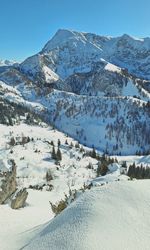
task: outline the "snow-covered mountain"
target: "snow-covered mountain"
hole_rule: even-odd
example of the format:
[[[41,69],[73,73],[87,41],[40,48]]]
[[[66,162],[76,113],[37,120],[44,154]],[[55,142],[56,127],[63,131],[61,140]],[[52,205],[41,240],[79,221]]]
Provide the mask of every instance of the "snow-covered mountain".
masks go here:
[[[106,37],[88,33],[65,30],[58,30],[54,36],[44,47],[39,53],[28,58],[18,66],[17,65],[0,72],[0,78],[6,85],[10,85],[19,93],[12,98],[12,94],[4,94],[3,98],[11,99],[15,102],[22,103],[26,106],[41,106],[44,120],[50,122],[58,128],[88,146],[93,146],[110,154],[134,154],[137,152],[148,153],[150,144],[148,134],[150,133],[149,118],[150,82],[150,69],[149,65],[150,43],[150,38],[139,39],[124,35],[120,37]],[[35,111],[40,113],[40,109]]]
[[[6,61],[0,68],[0,194],[1,198],[0,213],[1,222],[0,233],[0,245],[3,250],[34,249],[83,249],[139,249],[149,249],[149,181],[128,181],[134,178],[149,178],[150,154],[150,38],[139,39],[124,35],[116,38],[100,36],[95,34],[65,30],[58,30],[54,36],[39,53],[28,58],[20,64],[12,64]],[[14,211],[10,205],[16,198],[16,193],[12,195],[11,186],[15,184],[15,192],[20,193],[20,188],[29,195],[19,207],[26,206],[18,211]],[[128,171],[137,168],[139,175],[126,175]],[[67,209],[55,218],[53,218],[65,208]],[[12,161],[15,167],[12,173]],[[4,193],[8,190],[9,196]]]
[[[61,131],[65,132],[85,145],[96,148],[110,154],[134,154],[139,152],[143,154],[148,154],[150,145],[149,136],[150,129],[149,104],[147,101],[141,100],[135,97],[134,98],[127,95],[111,97],[105,96],[94,96],[78,95],[73,93],[56,90],[51,90],[46,94],[37,94],[38,89],[40,88],[34,89],[30,93],[30,86],[26,87],[22,92],[21,85],[18,89],[1,82],[1,99],[3,103],[1,106],[1,123],[8,124],[15,124],[15,121],[19,119],[19,115],[27,117],[28,113],[39,117],[45,121],[47,121],[54,125]],[[24,98],[28,97],[29,101],[24,99]],[[128,89],[128,83],[125,89]],[[31,99],[34,98],[34,103]]]
[[[46,96],[48,97],[42,103],[47,107],[50,121],[59,129],[67,133],[84,144],[91,147],[93,146],[98,149],[106,152],[110,154],[134,154],[138,151],[140,151],[144,154],[149,152],[149,147],[150,143],[149,138],[150,127],[149,126],[150,122],[149,107],[147,103],[136,98],[128,97],[101,97],[89,96],[91,97],[77,95],[70,93],[55,90]]]
[[[17,64],[17,62],[12,60],[4,60],[0,59],[0,66],[12,66],[13,64]]]
[[[141,39],[137,39],[127,35],[126,34],[120,37],[115,38],[111,37],[106,37],[93,34],[73,31],[67,30],[58,30],[55,35],[44,47],[40,53],[24,61],[21,65],[22,70],[31,74],[35,75],[36,68],[40,65],[42,68],[42,64],[46,65],[63,79],[75,73],[88,72],[90,71],[94,62],[99,62],[101,58],[105,59],[107,61],[120,67],[125,68],[131,73],[146,79],[150,79],[150,71],[149,67],[150,55],[150,38]]]

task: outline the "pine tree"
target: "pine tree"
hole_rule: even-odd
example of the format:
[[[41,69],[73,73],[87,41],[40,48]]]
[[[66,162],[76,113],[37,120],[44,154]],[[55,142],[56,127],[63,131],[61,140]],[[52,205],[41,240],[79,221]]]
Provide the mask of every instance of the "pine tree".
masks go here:
[[[51,155],[52,159],[56,160],[57,159],[55,149],[54,145],[52,151]]]
[[[14,146],[16,142],[14,138],[15,137],[11,137],[9,144],[12,146]]]
[[[96,152],[94,146],[93,149],[91,153],[91,156],[92,158],[96,158]]]
[[[79,142],[78,141],[75,145],[75,148],[80,148]]]
[[[58,161],[61,161],[62,160],[62,156],[59,146],[57,152],[56,157]]]
[[[127,165],[126,161],[123,161],[122,165],[122,169],[123,168],[127,169]]]
[[[53,180],[53,178],[50,170],[49,169],[46,173],[46,181],[48,182],[52,180]]]
[[[66,138],[65,144],[68,145],[68,142]]]
[[[105,162],[101,163],[103,162],[98,162],[97,172],[97,176],[103,175],[102,176],[106,175],[106,174],[108,170],[108,166],[106,162],[104,163]]]
[[[80,151],[82,153],[85,151],[83,147],[84,146],[81,146]]]
[[[71,140],[70,147],[71,148],[75,147],[74,146]]]
[[[58,139],[58,147],[60,147],[61,143],[60,139]]]

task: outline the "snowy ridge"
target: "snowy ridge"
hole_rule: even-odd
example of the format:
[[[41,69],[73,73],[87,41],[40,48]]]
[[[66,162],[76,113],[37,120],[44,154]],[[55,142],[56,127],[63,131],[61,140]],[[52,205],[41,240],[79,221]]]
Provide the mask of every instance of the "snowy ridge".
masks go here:
[[[24,107],[26,107],[37,112],[42,112],[46,109],[45,108],[42,104],[34,102],[32,102],[25,100],[20,92],[15,88],[4,83],[5,82],[0,81],[0,94],[3,100],[5,100],[9,102],[10,103],[12,103],[20,105]]]
[[[48,63],[50,68],[56,72],[61,78],[65,78],[74,73],[75,72],[86,72],[90,70],[92,63],[98,61],[102,58],[122,68],[127,68],[129,72],[141,77],[150,79],[149,62],[150,38],[136,39],[126,34],[120,37],[115,38],[111,37],[105,37],[94,34],[73,31],[67,30],[58,30],[52,39],[48,42],[39,54],[44,56]],[[29,60],[24,62],[21,66],[23,71],[27,64],[31,65],[33,63],[37,63]]]
[[[42,250],[50,249],[57,250],[59,245],[59,249],[64,250],[77,249],[82,250],[84,249],[89,250],[93,249],[96,250],[103,249],[108,250],[113,249],[120,250],[120,246],[124,249],[133,250],[135,249],[140,250],[142,249],[147,250],[149,249],[149,232],[150,222],[149,209],[150,203],[149,181],[133,181],[135,182],[126,181],[121,183],[115,183],[99,188],[92,189],[81,196],[59,216],[49,223],[41,227],[41,231],[36,236],[24,249],[31,250],[35,249]]]
[[[13,64],[17,64],[17,62],[12,60],[4,60],[0,59],[0,66],[12,66]]]

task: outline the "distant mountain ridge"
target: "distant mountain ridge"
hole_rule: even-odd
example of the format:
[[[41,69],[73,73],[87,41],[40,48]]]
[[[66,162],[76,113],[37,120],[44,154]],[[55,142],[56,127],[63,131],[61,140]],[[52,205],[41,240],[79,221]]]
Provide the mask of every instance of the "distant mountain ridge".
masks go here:
[[[17,63],[17,61],[9,60],[4,59],[6,60],[4,60],[0,59],[0,66],[12,66],[12,65]]]

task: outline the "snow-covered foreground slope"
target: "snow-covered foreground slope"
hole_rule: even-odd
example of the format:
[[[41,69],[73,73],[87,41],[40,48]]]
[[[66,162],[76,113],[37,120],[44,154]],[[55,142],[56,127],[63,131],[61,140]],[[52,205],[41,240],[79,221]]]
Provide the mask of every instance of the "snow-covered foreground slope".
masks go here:
[[[24,208],[17,210],[13,210],[7,205],[0,205],[0,249],[3,250],[19,250],[25,243],[26,245],[27,240],[31,239],[35,234],[36,228],[38,231],[38,227],[42,224],[47,222],[51,220],[54,216],[50,208],[49,199],[50,201],[50,192],[44,192],[32,190],[28,190],[29,194],[27,201],[27,206]]]
[[[83,153],[80,152],[80,149],[75,147],[76,141],[64,134],[44,124],[41,126],[33,126],[21,123],[13,126],[0,125],[0,173],[4,171],[6,172],[11,168],[10,161],[12,158],[15,162],[17,167],[17,177],[16,179],[18,188],[24,187],[28,188],[39,189],[39,188],[43,191],[28,189],[29,195],[26,206],[22,209],[16,210],[12,210],[8,204],[0,205],[0,250],[18,250],[26,243],[27,239],[31,239],[35,232],[31,233],[36,227],[48,221],[54,217],[49,201],[55,203],[63,199],[69,192],[69,190],[80,189],[84,184],[96,177],[97,160],[87,156],[83,157]],[[52,148],[51,141],[53,141],[56,152],[58,147],[58,140],[60,140],[60,148],[62,155],[62,159],[59,164],[54,161],[51,156]],[[51,180],[46,180],[46,174],[49,170],[52,176]],[[26,144],[22,143],[22,138],[26,138],[29,137],[30,139]],[[10,144],[11,138],[14,138],[15,143]],[[89,169],[87,166],[92,163],[93,168]],[[1,176],[0,178],[0,186],[1,184]]]
[[[150,230],[150,215],[149,211],[150,203],[150,188],[149,190],[150,181],[131,181],[117,182],[106,185],[100,188],[94,188],[81,196],[74,203],[58,216],[49,223],[41,226],[41,230],[32,241],[28,243],[24,249],[29,250],[44,250],[48,249],[55,250],[69,250],[73,249],[84,250],[100,250],[98,249],[108,250],[112,249],[119,250],[149,250],[150,240],[149,236]]]
[[[39,246],[41,250],[50,249],[52,250],[57,249],[73,249],[91,249],[89,248],[80,248],[79,243],[83,244],[82,240],[87,243],[84,237],[88,237],[89,232],[96,237],[99,235],[97,229],[102,234],[104,228],[103,236],[106,237],[105,233],[107,229],[103,218],[106,214],[102,214],[102,210],[108,211],[110,208],[117,218],[120,216],[118,211],[119,203],[125,205],[124,209],[128,211],[126,201],[122,201],[126,196],[126,192],[132,193],[136,198],[134,189],[130,183],[137,185],[136,181],[132,182],[128,181],[128,177],[121,174],[120,164],[115,163],[109,166],[109,171],[107,175],[96,178],[97,160],[83,154],[80,149],[75,147],[77,142],[66,135],[43,124],[43,127],[24,124],[17,124],[13,126],[0,125],[0,169],[7,171],[3,166],[9,168],[9,160],[14,159],[17,166],[17,183],[18,187],[30,187],[35,188],[42,187],[43,191],[28,189],[29,195],[27,199],[27,206],[22,209],[16,210],[12,210],[9,205],[0,205],[0,216],[1,220],[0,235],[0,245],[2,250],[18,250],[31,241],[43,228],[41,224],[50,222],[54,215],[51,210],[50,202],[55,203],[59,201],[69,194],[69,190],[79,190],[84,184],[88,184],[92,182],[94,186],[99,186],[98,190],[94,188],[89,192],[85,192],[88,194],[80,198],[65,211],[51,222],[50,227],[51,235],[54,236],[52,243],[57,244],[46,247],[45,245]],[[65,235],[67,227],[72,232],[67,223],[74,223],[73,230],[77,230],[74,234],[75,238],[70,238],[71,248],[65,242],[62,244],[59,234],[56,241],[57,230],[64,230],[62,235],[68,242],[68,238]],[[130,165],[134,161],[138,164],[150,165],[150,160],[149,156],[142,157],[142,156],[122,157],[118,157],[120,162],[126,160]],[[59,166],[51,157],[52,147],[50,143],[53,139],[56,151],[57,149],[58,138],[61,143],[60,148],[62,155],[62,159]],[[140,193],[143,200],[143,187],[147,182],[138,181],[143,184],[140,192],[140,186],[136,191]],[[53,179],[49,181],[46,180],[46,173],[50,169]],[[29,136],[30,141],[22,145],[21,140]],[[16,145],[10,145],[10,143],[12,137],[16,140]],[[108,210],[106,205],[110,203],[117,208],[113,208],[108,205]],[[38,250],[38,248],[35,244],[31,249]],[[101,231],[96,223],[97,220],[101,227]],[[103,188],[100,185],[110,183]],[[50,240],[49,233],[49,224],[47,236]],[[130,193],[128,200],[133,198]],[[63,221],[58,222],[62,215]],[[78,235],[82,235],[82,238],[77,239]],[[96,226],[96,236],[93,232]],[[123,183],[115,182],[119,179]],[[93,168],[88,168],[90,163]],[[56,236],[53,231],[56,229]],[[44,243],[47,244],[47,237]],[[83,149],[88,150],[88,148],[83,147]],[[115,201],[110,201],[112,197]],[[71,214],[66,214],[69,210]],[[127,219],[122,216],[122,220]],[[68,237],[73,237],[69,233]],[[96,250],[95,245],[92,249]],[[127,191],[123,190],[127,187]]]

